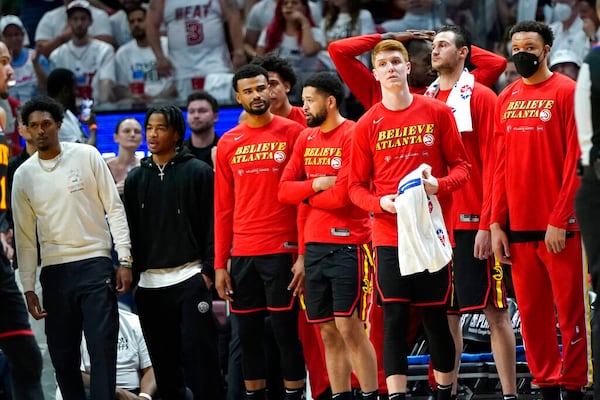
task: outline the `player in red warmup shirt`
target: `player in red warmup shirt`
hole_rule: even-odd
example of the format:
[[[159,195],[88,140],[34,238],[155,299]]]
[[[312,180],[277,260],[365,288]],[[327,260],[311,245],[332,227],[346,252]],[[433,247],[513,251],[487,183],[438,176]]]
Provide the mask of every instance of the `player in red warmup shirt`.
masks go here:
[[[281,366],[287,400],[300,400],[304,394],[305,365],[298,333],[298,305],[295,296],[302,292],[304,271],[303,263],[296,263],[297,245],[296,206],[279,203],[277,193],[280,177],[291,155],[294,143],[303,127],[293,121],[273,115],[269,110],[268,71],[257,65],[245,65],[236,72],[233,81],[236,98],[247,113],[247,119],[222,136],[217,149],[215,175],[215,283],[220,297],[230,301],[232,312],[237,314],[242,352],[246,397],[250,399],[265,400],[266,390],[264,352],[262,333],[264,312],[269,311],[274,335],[281,354]],[[227,261],[231,256],[231,272],[226,271]]]
[[[454,363],[455,351],[446,316],[446,303],[450,290],[450,272],[447,265],[435,273],[424,272],[405,276],[400,275],[398,256],[398,234],[394,203],[399,181],[423,163],[431,165],[431,174],[423,177],[425,191],[429,195],[437,194],[446,222],[452,218],[452,193],[467,182],[470,168],[463,145],[451,112],[446,105],[438,101],[410,93],[407,81],[410,65],[406,50],[400,42],[393,40],[384,40],[375,47],[372,57],[375,78],[381,86],[383,99],[364,114],[355,127],[352,141],[351,168],[349,182],[349,194],[352,202],[365,210],[373,213],[373,244],[375,252],[378,291],[384,305],[384,364],[389,398],[404,400],[407,388],[407,357],[405,339],[411,303],[420,307],[424,326],[429,340],[434,371],[438,387],[438,400],[450,400],[452,384],[455,378]]]
[[[590,383],[591,373],[586,288],[586,268],[583,262],[580,232],[575,219],[574,200],[580,181],[576,174],[576,167],[580,154],[574,114],[575,82],[559,73],[553,73],[548,69],[547,61],[553,42],[553,33],[547,25],[532,20],[517,23],[510,31],[513,59],[521,78],[510,85],[499,95],[496,110],[497,164],[494,176],[491,221],[492,246],[496,257],[503,263],[512,264],[512,275],[522,323],[522,331],[529,368],[545,400],[557,400],[561,398],[561,388],[566,390],[566,400],[582,399],[582,388]],[[556,330],[557,317],[561,334],[562,352],[559,346]]]
[[[352,204],[348,196],[347,174],[349,169],[351,132],[354,122],[346,119],[339,113],[338,104],[344,100],[344,90],[341,81],[331,73],[323,72],[309,76],[303,90],[304,109],[309,127],[302,132],[295,145],[293,155],[283,174],[279,191],[279,199],[283,202],[294,204],[307,204],[303,235],[305,246],[305,299],[309,321],[319,327],[325,348],[326,361],[333,399],[352,400],[351,383],[351,373],[353,369],[358,377],[363,399],[377,399],[378,391],[376,354],[372,345],[364,331],[362,317],[370,303],[370,286],[369,275],[372,268],[372,258],[370,248],[370,223],[368,213]]]

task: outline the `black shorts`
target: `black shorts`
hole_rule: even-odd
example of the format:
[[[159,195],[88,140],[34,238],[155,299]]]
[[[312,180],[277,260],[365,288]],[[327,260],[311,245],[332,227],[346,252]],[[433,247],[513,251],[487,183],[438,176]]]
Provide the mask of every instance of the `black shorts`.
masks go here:
[[[230,309],[236,313],[248,313],[266,310],[277,311],[283,311],[292,309],[294,301],[293,291],[286,289],[293,278],[292,268],[297,256],[293,253],[278,253],[278,254],[255,256],[233,256],[231,263],[231,277],[234,294]]]
[[[409,302],[414,305],[419,306],[437,306],[446,304],[450,291],[451,285],[450,269],[447,265],[439,271],[432,273],[427,271],[406,276],[401,276],[399,268],[398,253],[397,247],[385,246],[380,246],[375,249],[375,260],[378,292],[383,302],[383,303],[402,302]]]
[[[495,307],[501,309],[509,307],[506,301],[507,291],[504,276],[505,272],[501,264],[492,256],[485,260],[479,260],[473,256],[475,238],[477,231],[471,230],[456,230],[454,234],[456,246],[454,250],[454,283],[458,307],[461,312],[470,312],[483,310],[490,304]]]
[[[337,317],[349,317],[358,309],[358,316],[366,308],[370,287],[369,272],[372,267],[372,259],[369,246],[365,244],[361,245],[352,245],[313,243],[307,243],[305,255],[305,302],[308,322],[319,323],[330,321]]]

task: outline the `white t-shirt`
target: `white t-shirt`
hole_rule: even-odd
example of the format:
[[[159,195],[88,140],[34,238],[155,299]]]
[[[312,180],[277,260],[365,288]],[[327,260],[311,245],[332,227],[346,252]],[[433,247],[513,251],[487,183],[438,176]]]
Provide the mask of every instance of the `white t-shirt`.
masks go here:
[[[50,61],[51,69],[60,68],[65,68],[75,72],[79,94],[79,97],[88,97],[90,96],[82,94],[88,92],[91,85],[91,97],[96,97],[99,92],[100,81],[105,80],[115,81],[114,51],[112,46],[102,41],[95,39],[90,39],[88,45],[80,47],[74,46],[73,42],[70,41],[60,46],[50,54]]]
[[[29,100],[32,97],[39,93],[38,82],[33,63],[34,50],[27,48],[23,48],[20,57],[11,61],[11,65],[14,71],[14,79],[16,80],[16,84],[9,89],[10,96],[17,99],[22,104]],[[41,55],[38,60],[42,68],[48,73],[49,69],[48,60]]]
[[[70,110],[66,110],[63,117],[63,121],[61,127],[59,131],[59,141],[64,142],[83,142],[85,140],[81,125],[78,119]]]
[[[45,13],[40,20],[36,29],[35,36],[35,41],[44,40],[52,40],[60,35],[66,27],[67,21],[66,6],[61,6]],[[96,36],[100,35],[111,36],[112,32],[110,21],[107,13],[104,11],[95,7],[91,6],[92,18],[92,23],[88,30],[88,34],[91,36]]]
[[[590,47],[590,43],[588,38],[583,30],[583,21],[578,16],[567,31],[563,31],[563,23],[558,21],[551,24],[550,27],[554,34],[554,41],[552,47],[552,52],[555,52],[561,49],[565,49],[576,53],[580,61],[583,60],[589,51]]]
[[[156,96],[173,81],[169,79],[160,78],[156,69],[156,58],[150,46],[140,48],[135,40],[131,40],[117,50],[115,57],[116,81],[119,85],[128,86],[133,79],[133,70],[142,70],[144,73],[144,82],[145,94],[152,97]],[[164,53],[168,58],[167,40],[165,37],[161,37],[161,45]]]
[[[117,362],[116,387],[121,389],[132,390],[140,388],[140,371],[152,365],[139,320],[137,315],[119,308],[119,328],[117,348]],[[81,346],[81,372],[91,373],[91,365],[90,358],[85,339],[83,335]]]

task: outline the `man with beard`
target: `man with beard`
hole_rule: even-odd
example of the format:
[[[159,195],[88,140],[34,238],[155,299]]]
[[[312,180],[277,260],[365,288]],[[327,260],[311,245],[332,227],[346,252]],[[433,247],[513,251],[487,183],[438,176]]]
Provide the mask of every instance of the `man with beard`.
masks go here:
[[[112,399],[115,392],[118,318],[116,293],[122,294],[128,290],[132,278],[129,233],[124,209],[111,174],[103,158],[94,147],[75,143],[59,143],[58,133],[63,117],[62,107],[54,100],[44,95],[33,98],[22,107],[21,114],[35,145],[37,151],[17,169],[13,180],[12,202],[16,244],[19,262],[19,272],[30,314],[37,320],[44,319],[48,346],[60,390],[65,400],[86,398],[80,368],[80,345],[82,330],[85,334],[91,359],[91,397],[95,399]],[[44,297],[43,306],[34,290],[39,256],[41,260],[40,280]],[[115,272],[111,256],[113,242],[118,256],[119,266]]]
[[[115,78],[114,51],[111,45],[91,37],[87,32],[93,21],[90,6],[88,0],[74,0],[67,6],[67,23],[72,32],[70,40],[54,50],[49,57],[51,69],[60,68],[65,68],[75,72],[77,81],[78,97],[82,99],[92,99],[98,103],[110,101]]]
[[[344,89],[340,80],[330,73],[322,72],[313,75],[306,80],[302,94],[307,123],[310,128],[303,131],[295,145],[293,154],[283,173],[279,189],[279,198],[281,202],[298,205],[308,203],[303,235],[305,248],[306,291],[305,298],[308,321],[319,326],[325,349],[326,364],[333,398],[341,400],[352,400],[350,372],[356,371],[363,395],[362,399],[376,399],[378,394],[376,352],[364,331],[361,317],[365,317],[368,293],[369,271],[372,266],[372,258],[369,244],[371,235],[369,214],[351,203],[348,194],[348,177],[351,134],[355,122],[345,119],[339,112],[339,104],[344,100]]]
[[[191,132],[190,137],[183,143],[195,157],[205,162],[214,168],[214,157],[213,153],[219,139],[214,130],[215,124],[218,119],[219,106],[217,100],[206,91],[200,91],[189,94],[187,101],[187,122]]]
[[[118,49],[115,56],[116,84],[114,91],[114,99],[132,98],[141,102],[148,102],[157,99],[173,98],[177,95],[173,79],[159,77],[156,66],[157,62],[154,53],[148,43],[146,36],[146,9],[140,6],[127,10],[127,19],[132,39]],[[164,53],[168,54],[167,37],[161,37],[161,44]]]
[[[269,311],[274,335],[280,350],[282,373],[286,390],[286,400],[300,400],[304,393],[305,367],[301,344],[298,338],[298,303],[295,298],[303,289],[304,271],[303,262],[295,262],[298,246],[295,206],[280,203],[277,198],[280,177],[291,155],[294,143],[303,126],[270,113],[268,71],[257,65],[245,65],[235,73],[232,82],[238,103],[242,105],[247,115],[247,119],[222,136],[217,150],[215,184],[215,258],[216,286],[220,297],[230,302],[232,312],[237,313],[243,358],[243,367],[247,398],[265,400],[266,390],[263,333],[265,312]],[[227,269],[227,261],[231,257],[231,273]]]
[[[495,137],[497,145],[497,158],[494,176],[490,226],[493,252],[502,264],[512,264],[512,276],[522,322],[522,332],[528,365],[536,383],[540,388],[544,400],[557,400],[561,398],[561,388],[566,390],[566,400],[577,400],[583,397],[582,389],[588,385],[591,377],[589,320],[586,289],[587,268],[582,259],[581,235],[575,216],[575,196],[581,180],[576,175],[576,168],[580,153],[574,111],[575,81],[561,74],[550,72],[547,61],[555,36],[546,24],[534,21],[523,21],[511,28],[512,58],[521,78],[510,85],[499,95],[495,111],[496,119]],[[561,335],[562,350],[556,332],[558,323]]]
[[[76,108],[77,87],[75,74],[70,70],[62,68],[56,68],[49,74],[47,84],[47,95],[61,104],[64,110],[64,117],[59,132],[59,141],[64,142],[73,142],[86,143],[95,146],[97,130],[95,114],[93,110],[89,119],[85,122],[88,127],[89,135],[87,138],[81,124]]]
[[[6,254],[7,251],[13,252],[3,243],[0,253],[0,348],[8,358],[13,386],[13,396],[16,400],[27,399],[43,399],[41,384],[42,357],[29,323],[27,313],[22,295],[15,282],[14,273]],[[8,98],[8,82],[13,79],[13,71],[10,64],[11,56],[5,44],[0,41],[0,98]],[[7,171],[9,149],[3,133],[6,116],[4,110],[0,108],[0,151],[3,155],[0,164],[0,177],[5,180]],[[4,187],[0,195],[0,211],[5,214],[8,194]]]

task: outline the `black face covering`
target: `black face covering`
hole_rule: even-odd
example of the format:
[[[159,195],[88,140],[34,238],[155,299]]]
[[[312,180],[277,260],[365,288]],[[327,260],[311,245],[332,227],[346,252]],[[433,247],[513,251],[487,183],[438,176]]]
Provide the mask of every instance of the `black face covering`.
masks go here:
[[[523,78],[528,78],[535,74],[539,68],[540,62],[538,56],[532,53],[522,51],[512,55],[511,59],[514,63],[517,71]]]

